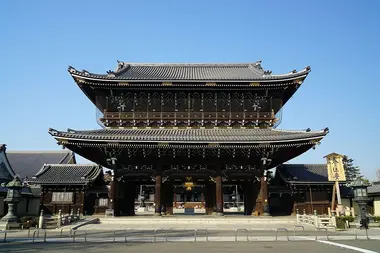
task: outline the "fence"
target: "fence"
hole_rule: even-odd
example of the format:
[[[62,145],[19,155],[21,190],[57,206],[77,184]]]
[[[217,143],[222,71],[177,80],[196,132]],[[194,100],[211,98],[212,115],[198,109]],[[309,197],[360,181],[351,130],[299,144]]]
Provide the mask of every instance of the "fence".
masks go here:
[[[16,233],[15,231],[0,231],[3,235],[3,242],[13,241],[32,242],[79,242],[112,242],[116,243],[139,242],[204,242],[227,241],[235,242],[244,241],[304,241],[327,240],[371,240],[367,230],[355,230],[341,234],[334,231],[330,231],[326,228],[317,228],[313,231],[305,231],[305,227],[301,225],[297,225],[293,227],[293,236],[287,228],[279,228],[272,230],[254,230],[238,228],[233,230],[188,229],[178,230],[164,228],[151,230],[135,230],[126,228],[110,231],[102,231],[98,232],[94,230],[90,231],[84,230],[67,230],[51,231],[43,229],[31,229],[27,231],[22,231],[22,233],[27,234],[27,238],[23,237],[14,237],[10,238],[9,235]],[[371,238],[374,239],[380,239],[380,234],[379,236]],[[197,240],[200,238],[205,238],[202,240]]]
[[[301,214],[297,214],[296,219],[297,219],[296,222],[298,224],[307,224],[312,225],[316,228],[328,228],[328,227],[332,228],[336,228],[336,220],[335,216],[330,217],[322,215],[318,215],[314,214],[314,215]]]

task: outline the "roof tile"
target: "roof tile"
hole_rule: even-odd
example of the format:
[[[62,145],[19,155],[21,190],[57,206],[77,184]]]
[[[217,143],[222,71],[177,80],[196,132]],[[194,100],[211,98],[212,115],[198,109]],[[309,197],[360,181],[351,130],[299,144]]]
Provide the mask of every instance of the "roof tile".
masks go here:
[[[44,185],[45,184],[77,184],[84,185],[95,180],[99,175],[102,171],[102,167],[97,165],[91,164],[82,165],[76,164],[45,164],[41,169],[29,182],[32,183]]]
[[[83,131],[74,131],[66,132],[49,129],[49,132],[52,136],[57,137],[87,140],[121,141],[130,142],[193,142],[197,143],[206,142],[235,143],[254,143],[271,142],[292,141],[322,138],[329,132],[324,130],[320,131],[289,131],[274,129],[106,129]]]

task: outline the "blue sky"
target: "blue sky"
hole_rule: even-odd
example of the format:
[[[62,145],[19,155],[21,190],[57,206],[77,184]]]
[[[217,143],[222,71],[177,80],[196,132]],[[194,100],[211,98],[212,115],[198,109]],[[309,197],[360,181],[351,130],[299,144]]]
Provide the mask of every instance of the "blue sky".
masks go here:
[[[0,131],[0,141],[7,144],[9,150],[50,150],[61,149],[47,132],[49,126],[63,131],[68,128],[85,130],[97,128],[95,108],[76,85],[67,72],[68,65],[100,74],[116,67],[116,60],[136,62],[252,62],[263,60],[263,67],[277,73],[284,73],[310,65],[313,69],[305,82],[284,108],[281,129],[321,129],[328,126],[331,132],[317,148],[293,160],[298,163],[324,163],[323,156],[331,152],[343,153],[353,158],[365,176],[374,179],[376,168],[380,168],[379,151],[379,103],[380,85],[377,78],[380,71],[380,15],[380,1],[281,1],[222,1],[163,1],[29,1],[13,0],[0,2],[0,93],[2,105]]]

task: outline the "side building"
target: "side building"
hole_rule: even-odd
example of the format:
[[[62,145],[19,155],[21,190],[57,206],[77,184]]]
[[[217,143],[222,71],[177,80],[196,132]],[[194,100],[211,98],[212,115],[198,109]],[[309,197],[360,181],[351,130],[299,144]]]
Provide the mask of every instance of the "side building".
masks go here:
[[[62,164],[75,163],[75,156],[74,152],[66,150],[60,151],[8,151],[5,144],[0,144],[0,217],[6,214],[8,210],[8,206],[4,201],[7,194],[7,189],[5,185],[14,178],[17,174],[23,182],[22,197],[20,203],[18,203],[18,214],[21,216],[35,216],[39,215],[41,200],[41,189],[39,185],[29,185],[28,180],[32,178],[41,168],[44,164],[49,163]]]
[[[272,209],[274,213],[287,214],[296,214],[297,208],[300,213],[304,211],[309,214],[312,214],[315,210],[319,214],[329,214],[328,209],[331,208],[334,182],[328,181],[328,172],[326,164],[282,164],[276,168],[276,172],[270,192],[271,209]],[[342,205],[346,208],[357,207],[352,200],[352,195],[350,189],[345,186],[344,182],[340,184],[340,189],[342,200]]]
[[[108,206],[108,189],[104,180],[102,167],[97,165],[91,164],[46,164],[41,168],[39,172],[28,181],[29,184],[39,185],[41,188],[41,207],[44,211],[45,214],[58,214],[60,209],[64,215],[73,212],[88,215],[103,213]]]

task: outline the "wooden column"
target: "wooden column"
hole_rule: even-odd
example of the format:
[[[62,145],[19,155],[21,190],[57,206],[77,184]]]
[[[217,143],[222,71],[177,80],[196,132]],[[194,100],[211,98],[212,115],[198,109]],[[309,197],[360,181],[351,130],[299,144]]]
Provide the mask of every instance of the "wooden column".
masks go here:
[[[264,216],[268,216],[270,215],[269,210],[268,190],[267,180],[266,180],[264,176],[260,178],[261,184],[262,199],[263,207],[263,211],[262,215]]]
[[[114,210],[114,215],[117,216],[119,215],[118,209],[117,196],[117,180],[115,176],[112,177],[112,178],[110,190],[110,208]]]
[[[173,191],[173,187],[172,183],[168,182],[166,183],[165,184],[165,214],[169,215],[173,215],[173,199],[174,196]]]
[[[211,215],[214,211],[215,203],[215,184],[211,182],[207,182],[206,184],[205,191],[205,203],[206,213],[207,215]]]
[[[222,177],[221,175],[217,175],[215,180],[216,186],[216,214],[219,215],[223,215],[223,192],[222,181]]]
[[[161,194],[162,180],[162,176],[160,175],[156,175],[155,180],[155,193],[154,197],[155,209],[155,214],[153,215],[160,216],[161,214]]]
[[[253,210],[254,203],[252,202],[254,201],[253,196],[253,182],[251,181],[247,182],[245,182],[244,187],[244,215],[251,215]]]
[[[135,215],[135,200],[137,185],[136,183],[132,181],[128,181],[125,186],[124,191],[124,197],[123,201],[124,205],[123,215],[131,216]]]

